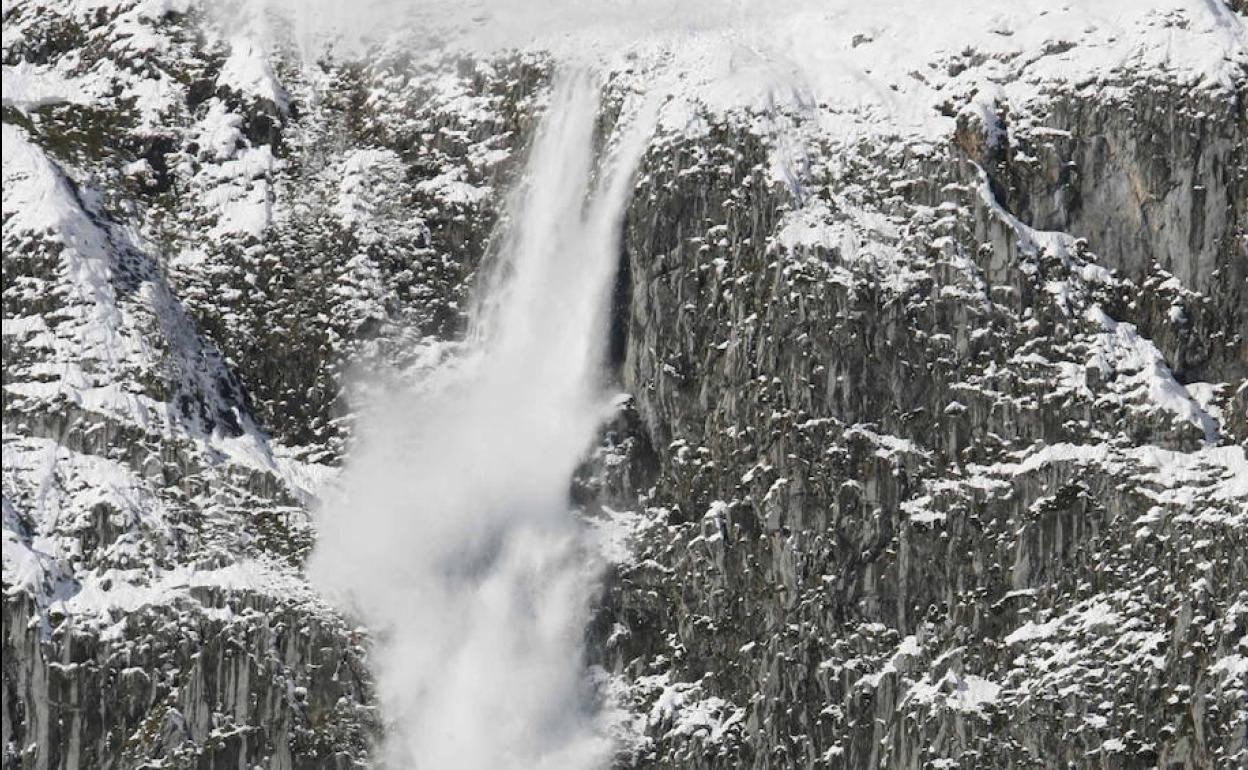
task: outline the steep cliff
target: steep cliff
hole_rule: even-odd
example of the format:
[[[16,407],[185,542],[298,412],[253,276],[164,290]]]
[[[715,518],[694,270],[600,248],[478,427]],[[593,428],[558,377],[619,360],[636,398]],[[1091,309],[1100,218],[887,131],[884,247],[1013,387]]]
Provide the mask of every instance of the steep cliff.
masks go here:
[[[611,333],[612,378],[626,397],[571,492],[611,563],[588,635],[595,676],[615,707],[621,767],[1236,768],[1248,761],[1248,72],[1244,10],[1218,0],[1095,4],[908,4],[902,1],[799,12],[765,43],[711,30],[677,43],[652,35],[604,53],[605,133],[626,93],[668,92],[627,211]],[[335,484],[357,414],[381,370],[416,379],[463,330],[470,291],[566,42],[503,52],[459,49],[399,23],[362,51],[315,51],[255,3],[235,6],[241,20],[184,2],[24,2],[4,5],[4,760],[6,768],[363,767],[387,717],[373,706],[367,631],[329,608],[303,578],[317,502]]]
[[[1182,212],[1163,232],[1195,247],[1179,249],[1143,235],[1129,216],[1103,224],[1106,244],[1144,237],[1155,262],[1101,256],[1100,240],[1034,229],[1001,200],[1071,196],[1067,186],[1032,181],[1028,147],[1107,136],[1111,166],[1159,127],[1141,119],[1134,132],[1064,123],[1071,96],[1064,95],[986,171],[956,143],[909,153],[894,146],[820,149],[846,165],[811,180],[802,209],[760,173],[765,151],[741,142],[679,143],[651,180],[674,195],[642,197],[630,212],[631,323],[625,377],[660,460],[650,511],[657,524],[639,539],[643,560],[622,570],[609,660],[640,675],[673,669],[721,702],[712,746],[692,748],[678,717],[651,755],[663,766],[857,767],[1236,766],[1245,759],[1242,653],[1245,572],[1243,428],[1214,416],[1244,408],[1231,395],[1243,386],[1242,231],[1202,243],[1200,215],[1182,182],[1157,180]],[[1231,100],[1217,103],[1205,131],[1231,135],[1215,168],[1243,169],[1243,115]],[[1139,83],[1118,107],[1181,115],[1189,103]],[[813,242],[784,243],[812,208],[832,231]],[[1219,228],[1243,206],[1232,176],[1220,190]],[[1193,351],[1191,370],[1218,371],[1212,383],[1181,384],[1182,350]],[[1200,161],[1187,156],[1166,163],[1186,170]],[[1142,330],[1176,350],[1168,357]]]

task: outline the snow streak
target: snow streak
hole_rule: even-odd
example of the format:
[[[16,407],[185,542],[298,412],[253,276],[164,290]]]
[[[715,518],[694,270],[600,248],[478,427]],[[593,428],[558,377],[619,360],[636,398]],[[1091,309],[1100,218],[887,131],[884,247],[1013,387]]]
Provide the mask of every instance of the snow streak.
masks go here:
[[[594,161],[600,85],[589,73],[572,71],[559,76],[522,183],[513,199],[502,249],[475,311],[473,330],[463,352],[441,367],[419,393],[392,394],[364,430],[349,461],[341,499],[326,512],[311,570],[314,579],[378,632],[375,668],[382,705],[390,725],[383,755],[391,768],[545,768],[574,770],[605,765],[612,747],[603,735],[584,674],[582,647],[585,617],[597,570],[567,500],[570,478],[592,441],[607,406],[601,387],[610,286],[616,269],[621,216],[653,118],[638,117],[614,139],[601,164]]]

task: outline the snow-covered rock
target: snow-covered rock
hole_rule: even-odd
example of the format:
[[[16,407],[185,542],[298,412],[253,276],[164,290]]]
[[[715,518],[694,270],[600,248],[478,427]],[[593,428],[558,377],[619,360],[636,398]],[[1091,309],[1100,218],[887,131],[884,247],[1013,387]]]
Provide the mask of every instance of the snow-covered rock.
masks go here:
[[[850,2],[551,4],[521,12],[508,3],[363,3],[356,18],[382,17],[361,41],[309,14],[289,25],[290,2],[215,4],[162,0],[5,0],[3,45],[4,309],[4,765],[24,768],[363,767],[386,717],[373,707],[366,632],[326,606],[301,573],[315,534],[310,515],[350,446],[352,420],[378,381],[426,369],[463,333],[472,283],[559,61],[593,61],[604,79],[604,131],[626,104],[658,95],[659,122],[626,214],[610,349],[620,408],[572,486],[611,564],[588,636],[625,767],[1243,767],[1248,723],[1248,236],[1248,34],[1241,6],[1216,0]]]

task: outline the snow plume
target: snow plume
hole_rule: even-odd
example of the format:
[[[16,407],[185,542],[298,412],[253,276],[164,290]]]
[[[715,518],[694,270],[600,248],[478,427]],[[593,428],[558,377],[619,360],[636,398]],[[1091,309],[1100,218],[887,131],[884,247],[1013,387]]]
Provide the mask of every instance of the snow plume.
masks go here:
[[[417,392],[392,392],[361,428],[358,445],[348,461],[340,496],[327,506],[310,568],[312,579],[377,632],[375,671],[383,710],[390,725],[383,755],[388,767],[421,770],[576,769],[604,766],[611,755],[585,679],[582,652],[584,624],[597,569],[567,500],[571,475],[590,445],[608,404],[601,389],[610,289],[618,258],[619,229],[633,176],[653,124],[652,111],[641,109],[614,138],[600,163],[595,163],[594,136],[601,86],[591,74],[579,71],[560,73],[511,208],[504,244],[476,311],[473,331],[458,355],[439,368]]]
[[[337,0],[261,0],[267,8],[287,18],[306,54],[329,45],[349,50],[366,41],[382,39],[401,29],[412,30],[427,43],[445,43],[481,50],[495,50],[551,42],[554,38],[575,36],[581,46],[590,38],[619,45],[654,33],[685,32],[747,26],[773,16],[779,6],[788,11],[817,4],[818,0],[357,0],[348,4]]]
[[[941,115],[951,100],[976,95],[989,101],[1024,102],[1048,92],[1050,84],[1118,78],[1124,66],[1138,73],[1231,90],[1239,88],[1248,59],[1248,31],[1220,0],[969,0],[532,0],[224,0],[221,12],[251,32],[256,26],[294,38],[306,62],[314,62],[328,50],[336,56],[368,58],[370,51],[490,53],[508,49],[539,50],[554,54],[595,52],[602,61],[624,56],[615,66],[623,70],[658,54],[668,59],[664,69],[684,76],[670,85],[675,97],[767,107],[778,98],[799,110],[823,102],[839,111],[867,112],[895,130],[899,119],[916,128],[952,131],[953,118]],[[271,25],[232,11],[236,2],[267,11]],[[942,23],[915,24],[919,15]],[[954,59],[980,63],[953,65]]]

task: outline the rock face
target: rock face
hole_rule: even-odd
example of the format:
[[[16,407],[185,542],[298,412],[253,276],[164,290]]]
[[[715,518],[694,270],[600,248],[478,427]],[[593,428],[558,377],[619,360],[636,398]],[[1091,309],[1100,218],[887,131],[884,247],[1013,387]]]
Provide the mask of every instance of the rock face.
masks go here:
[[[707,143],[678,143],[650,179],[664,197],[640,195],[630,214],[631,323],[625,375],[660,461],[654,501],[662,505],[661,533],[643,537],[643,561],[625,568],[618,610],[624,628],[607,654],[613,664],[648,674],[655,645],[683,677],[741,709],[701,735],[672,728],[646,756],[654,766],[859,767],[1236,766],[1245,759],[1242,657],[1245,565],[1242,432],[1210,417],[1175,377],[1213,371],[1228,378],[1224,396],[1244,380],[1242,278],[1201,294],[1196,276],[1243,274],[1243,230],[1222,230],[1244,205],[1238,192],[1217,188],[1219,236],[1204,230],[1205,209],[1181,190],[1156,238],[1137,219],[1088,213],[1090,192],[1007,161],[983,167],[957,143],[916,155],[828,147],[848,156],[846,171],[814,181],[831,202],[829,216],[866,241],[789,251],[775,244],[791,198],[758,175],[762,151],[712,135]],[[1103,169],[1132,169],[1134,149],[1157,130],[1141,120],[1134,130],[1087,122],[1065,94],[1004,157],[1039,146],[1063,168],[1091,153],[1077,144],[1085,135],[1109,142],[1097,161]],[[1220,168],[1243,168],[1244,116],[1230,101],[1202,129],[1226,137]],[[1157,262],[1096,257],[1102,244],[1139,243]],[[1037,223],[1090,224],[1088,242],[1032,229]],[[1171,345],[1185,373],[1142,335],[1146,327]],[[1119,109],[1165,96],[1142,84]],[[1065,197],[1082,205],[1037,213],[1037,203]],[[1165,157],[1167,167],[1192,169],[1199,154]],[[1188,107],[1173,101],[1150,109],[1173,116]],[[869,214],[884,226],[874,233],[856,228]],[[1202,308],[1192,313],[1158,311],[1173,302]],[[1165,177],[1155,187],[1182,190],[1184,184]],[[732,738],[698,745],[721,728]],[[1163,389],[1184,400],[1159,403]]]
[[[321,484],[333,476],[341,448],[342,388],[350,363],[409,358],[422,337],[458,333],[467,283],[490,229],[489,184],[506,169],[531,113],[525,95],[542,73],[534,62],[448,63],[392,86],[393,107],[365,106],[371,84],[409,71],[394,57],[328,67],[332,80],[315,93],[293,70],[279,82],[277,71],[295,59],[267,59],[247,39],[229,41],[201,9],[166,11],[161,4],[122,2],[89,9],[53,2],[6,5],[4,141],[4,766],[28,768],[231,767],[354,767],[366,762],[379,721],[372,706],[364,634],[333,612],[306,584],[300,570],[314,537],[307,513]]]
[[[1139,27],[1070,33],[1021,56],[1007,48],[1024,30],[992,18],[991,43],[948,47],[879,90],[929,94],[933,131],[840,103],[729,104],[678,94],[649,151],[627,212],[611,334],[613,375],[629,397],[573,484],[573,500],[618,542],[589,635],[592,657],[622,714],[619,766],[711,768],[1240,768],[1248,759],[1248,59],[1243,9],[1216,1],[1142,15]],[[294,41],[239,38],[197,6],[120,0],[91,6],[29,0],[4,7],[4,518],[3,747],[5,768],[362,767],[385,720],[372,705],[366,632],[331,610],[300,572],[316,533],[309,513],[341,463],[372,370],[419,372],[438,343],[462,333],[472,281],[546,93],[551,59],[536,52],[470,57],[382,42],[364,55],[301,61]],[[632,58],[607,70],[604,133],[621,94],[654,81],[653,62]],[[1157,34],[1182,51],[1221,41],[1225,50],[1191,61],[1113,48]],[[890,34],[868,24],[845,41],[846,56],[869,56]],[[1122,53],[1109,65],[1080,51]]]

